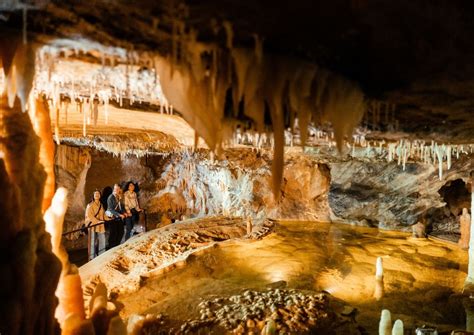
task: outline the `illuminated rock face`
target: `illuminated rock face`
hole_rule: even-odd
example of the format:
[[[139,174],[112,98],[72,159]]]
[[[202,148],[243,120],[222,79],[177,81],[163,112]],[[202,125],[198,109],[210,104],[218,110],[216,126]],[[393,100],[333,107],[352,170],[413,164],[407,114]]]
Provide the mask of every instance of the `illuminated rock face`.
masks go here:
[[[60,168],[61,164],[57,165],[59,186],[67,184],[71,194],[78,188],[81,171],[87,172],[85,187],[68,213],[66,223],[71,230],[75,222],[82,222],[84,203],[95,188],[102,189],[115,183],[130,180],[140,183],[140,202],[154,216],[150,222],[159,223],[160,216],[170,210],[187,216],[203,216],[211,214],[234,214],[262,218],[266,216],[273,218],[327,221],[333,220],[356,224],[377,226],[386,229],[402,229],[418,222],[426,216],[424,226],[443,232],[450,230],[458,231],[457,225],[452,225],[458,218],[450,214],[452,204],[441,195],[440,189],[452,181],[464,178],[469,168],[471,156],[464,155],[454,162],[440,182],[436,166],[417,163],[408,163],[404,172],[395,162],[351,160],[347,161],[336,157],[325,157],[323,165],[317,156],[298,153],[288,153],[284,168],[280,202],[275,202],[271,190],[272,183],[270,166],[271,156],[264,151],[259,153],[251,149],[232,149],[224,152],[224,160],[211,161],[205,151],[199,154],[179,153],[138,158],[132,155],[116,156],[89,148],[92,161],[89,171],[83,170],[82,163],[73,164],[68,168]],[[82,152],[87,149],[62,145],[58,151]],[[72,154],[69,160],[73,160],[76,154]]]
[[[3,191],[0,203],[3,226],[0,233],[0,239],[8,257],[1,262],[3,283],[1,289],[2,303],[0,307],[0,332],[7,334],[51,334],[55,332],[56,325],[53,315],[57,302],[54,294],[61,269],[59,261],[51,251],[50,237],[45,231],[41,210],[43,199],[43,191],[46,175],[39,161],[39,150],[38,139],[34,133],[28,113],[21,113],[20,101],[16,100],[13,108],[8,108],[6,96],[0,97],[0,132],[2,157],[0,161],[0,182]]]
[[[389,229],[416,224],[424,214],[428,214],[429,223],[434,223],[436,218],[432,217],[438,208],[443,208],[446,204],[438,192],[447,181],[466,177],[469,173],[472,157],[468,155],[461,158],[455,162],[441,182],[438,177],[438,171],[434,165],[408,164],[404,172],[396,163],[351,161],[334,163],[329,165],[331,172],[331,187],[329,193],[329,205],[333,212],[335,217],[347,222],[359,222],[365,219],[371,225]]]
[[[72,195],[70,199],[70,207],[66,216],[66,230],[72,230],[78,223],[82,224],[85,205],[94,190],[131,180],[139,183],[141,204],[152,215],[159,214],[150,218],[150,224],[156,223],[160,216],[170,210],[189,216],[223,215],[241,215],[260,220],[267,216],[275,218],[318,220],[328,221],[329,217],[327,198],[330,180],[329,171],[325,164],[318,164],[314,160],[297,156],[289,157],[285,163],[281,202],[275,202],[272,195],[272,184],[270,166],[270,156],[266,154],[258,154],[250,149],[225,151],[230,159],[222,161],[211,161],[207,154],[197,154],[179,153],[161,156],[152,156],[138,158],[134,156],[114,156],[91,148],[62,145],[57,148],[56,162],[57,180],[58,185],[65,186]]]
[[[65,220],[66,222],[64,232],[69,231],[83,223],[84,217],[84,211],[86,203],[84,191],[87,173],[91,163],[90,150],[86,148],[81,148],[65,146],[56,146],[55,169],[57,181],[56,183],[58,187],[65,187],[69,193],[68,201],[69,205]]]

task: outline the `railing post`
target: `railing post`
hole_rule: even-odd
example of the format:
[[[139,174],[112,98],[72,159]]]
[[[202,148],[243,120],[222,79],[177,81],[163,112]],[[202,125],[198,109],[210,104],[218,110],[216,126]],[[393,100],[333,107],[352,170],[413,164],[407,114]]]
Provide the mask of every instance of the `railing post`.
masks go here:
[[[87,242],[88,256],[87,258],[89,262],[92,258],[91,257],[92,253],[91,246],[91,234],[89,230],[89,228],[87,228],[87,233],[88,231],[87,238]]]
[[[89,261],[96,257],[95,247],[95,229],[93,228],[88,228],[88,259]]]
[[[144,220],[144,229],[146,233],[147,231],[147,215],[145,210],[143,210]]]

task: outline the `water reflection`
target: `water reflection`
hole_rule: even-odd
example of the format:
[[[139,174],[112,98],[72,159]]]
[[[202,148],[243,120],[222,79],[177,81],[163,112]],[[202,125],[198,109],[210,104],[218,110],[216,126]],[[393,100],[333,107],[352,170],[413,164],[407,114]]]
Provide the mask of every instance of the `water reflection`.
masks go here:
[[[250,242],[246,240],[226,242],[220,246],[190,260],[186,267],[172,271],[147,282],[137,294],[119,297],[125,306],[122,315],[143,311],[163,312],[169,315],[180,315],[183,319],[196,314],[196,301],[200,298],[234,294],[248,288],[258,289],[275,282],[285,281],[288,287],[312,290],[324,290],[360,309],[357,321],[371,333],[377,333],[381,309],[391,310],[393,320],[402,319],[406,329],[413,329],[423,324],[437,325],[439,330],[465,327],[465,314],[460,293],[466,276],[467,254],[456,246],[435,241],[412,239],[408,233],[392,232],[381,232],[375,229],[314,222],[279,222],[274,233],[260,241]],[[382,257],[384,270],[383,283],[383,295],[378,300],[373,296],[376,292],[375,267],[377,257]]]

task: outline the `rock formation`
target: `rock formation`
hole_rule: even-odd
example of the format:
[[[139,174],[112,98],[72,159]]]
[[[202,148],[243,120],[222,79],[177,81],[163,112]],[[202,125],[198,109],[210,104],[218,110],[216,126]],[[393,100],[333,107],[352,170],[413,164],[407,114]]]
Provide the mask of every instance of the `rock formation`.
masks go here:
[[[459,246],[464,249],[468,249],[469,247],[470,236],[471,226],[471,217],[468,212],[467,208],[463,208],[462,214],[460,217],[460,229],[461,237],[459,241],[458,242]]]
[[[81,226],[84,220],[84,211],[86,203],[85,188],[87,174],[91,164],[90,150],[86,148],[71,147],[63,145],[56,146],[55,165],[55,170],[57,187],[63,187],[67,189],[69,193],[68,201],[69,203],[66,219],[65,232],[70,231]]]
[[[331,187],[329,193],[329,205],[334,215],[333,220],[341,219],[346,222],[357,221],[365,219],[371,224],[380,228],[392,228],[415,224],[421,216],[427,213],[433,213],[434,209],[444,207],[445,203],[438,192],[447,180],[452,180],[460,178],[466,178],[471,167],[472,155],[466,155],[461,159],[454,162],[453,166],[444,177],[443,181],[439,180],[436,169],[432,165],[418,164],[409,164],[404,172],[395,163],[377,162],[365,162],[353,160],[346,162],[341,162],[330,164],[331,178]]]
[[[57,328],[54,312],[57,301],[54,294],[61,269],[60,262],[52,252],[50,237],[45,231],[42,212],[44,189],[46,174],[39,160],[39,138],[35,135],[29,114],[22,113],[20,101],[16,99],[12,108],[8,107],[7,97],[3,94],[0,98],[0,149],[2,156],[0,162],[0,178],[3,192],[1,204],[1,210],[4,226],[1,231],[1,238],[5,256],[2,262],[4,281],[2,288],[2,294],[0,332],[11,334],[54,334]]]
[[[85,202],[91,190],[119,178],[136,180],[142,185],[141,200],[156,224],[161,214],[170,211],[197,217],[219,215],[252,221],[253,229],[239,228],[251,238],[265,235],[270,228],[263,226],[266,218],[330,221],[405,230],[414,225],[417,237],[437,231],[459,233],[454,219],[471,200],[471,228],[466,210],[462,217],[460,246],[471,243],[467,283],[474,281],[474,232],[474,218],[473,175],[474,125],[472,116],[474,75],[472,42],[474,9],[468,1],[443,3],[420,1],[371,2],[364,0],[312,3],[306,0],[298,0],[285,9],[262,2],[227,1],[216,9],[214,1],[96,1],[92,2],[35,0],[25,1],[10,0],[0,3],[0,182],[3,192],[0,198],[0,210],[4,224],[0,238],[6,253],[1,267],[4,280],[0,318],[0,334],[51,334],[59,330],[53,314],[60,267],[56,255],[65,255],[58,242],[60,234],[54,235],[52,245],[44,228],[43,213],[53,227],[66,216],[67,231],[82,223]],[[117,312],[109,310],[105,292],[98,284],[90,310],[96,332],[126,332]],[[70,298],[79,300],[80,282],[76,269],[61,257],[63,268],[59,289],[61,305]],[[57,317],[65,334],[83,327],[84,332],[95,331],[79,310],[61,307],[64,313]],[[53,213],[55,186],[69,189],[69,211]],[[294,331],[307,330],[294,319],[285,325],[270,319],[258,329],[270,334],[278,327]],[[103,169],[100,182],[94,181],[91,171],[98,171],[93,162],[121,166],[120,172]],[[252,321],[227,328],[240,332],[254,327]],[[455,184],[471,188],[469,194],[458,194]],[[404,332],[398,319],[392,333]],[[65,211],[66,196],[60,190],[61,206]],[[127,266],[114,262],[120,270]],[[428,221],[416,224],[424,216]]]

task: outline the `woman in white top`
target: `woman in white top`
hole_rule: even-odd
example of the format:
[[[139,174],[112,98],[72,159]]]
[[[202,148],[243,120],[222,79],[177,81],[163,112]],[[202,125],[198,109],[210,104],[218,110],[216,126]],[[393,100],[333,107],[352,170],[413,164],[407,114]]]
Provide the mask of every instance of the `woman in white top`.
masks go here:
[[[86,226],[97,225],[95,224],[103,223],[107,220],[103,206],[100,201],[101,193],[99,190],[94,191],[92,200],[88,204],[86,208],[85,215],[85,222]],[[92,250],[90,257],[91,259],[97,256],[102,253],[106,250],[105,226],[104,224],[100,224],[91,229],[88,233],[93,235]]]
[[[139,214],[142,210],[139,205],[137,193],[135,191],[135,185],[133,182],[129,182],[127,186],[127,190],[124,194],[124,199],[125,209],[128,216],[125,220],[126,229],[125,236],[125,241],[130,237],[134,224],[138,222],[139,218]]]

